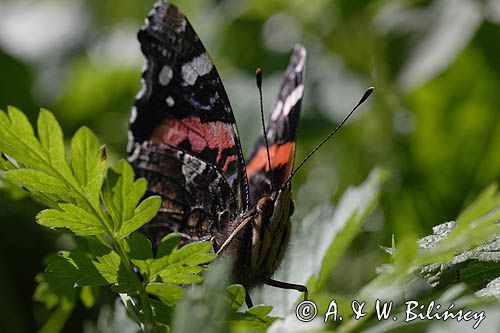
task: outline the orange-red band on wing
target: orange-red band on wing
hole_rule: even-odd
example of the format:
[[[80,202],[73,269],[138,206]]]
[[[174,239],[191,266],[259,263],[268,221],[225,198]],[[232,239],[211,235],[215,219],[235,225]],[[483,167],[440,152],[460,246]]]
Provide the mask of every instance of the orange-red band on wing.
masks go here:
[[[176,147],[182,142],[188,140],[191,146],[191,150],[198,154],[206,148],[213,149],[217,149],[217,155],[215,158],[218,164],[221,162],[222,154],[225,149],[232,149],[235,145],[234,139],[233,135],[234,131],[231,125],[222,121],[217,121],[202,123],[199,117],[190,117],[181,119],[166,118],[160,126],[156,127],[151,138],[154,143],[166,143]],[[223,166],[219,165],[224,171],[230,162],[235,160],[236,156],[228,156]]]
[[[288,176],[290,174],[294,156],[295,148],[295,142],[290,141],[283,144],[275,144],[269,147],[272,169],[275,169],[284,165],[286,166],[286,170],[285,174]],[[247,174],[249,178],[255,173],[259,171],[264,167],[267,173],[270,170],[267,162],[267,154],[266,147],[264,146],[259,148],[254,157],[250,161],[246,168]]]

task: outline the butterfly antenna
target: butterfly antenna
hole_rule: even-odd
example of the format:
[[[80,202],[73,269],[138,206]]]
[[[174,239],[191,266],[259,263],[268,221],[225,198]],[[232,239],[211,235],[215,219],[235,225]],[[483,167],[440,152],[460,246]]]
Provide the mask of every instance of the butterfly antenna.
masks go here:
[[[256,81],[259,92],[260,102],[260,110],[261,120],[266,149],[269,171],[270,178],[271,184],[271,192],[272,192],[274,188],[273,173],[270,156],[269,144],[268,143],[267,134],[264,117],[263,106],[262,82],[262,71],[259,67],[256,70]]]
[[[374,91],[374,87],[369,87],[365,92],[357,104],[334,130],[319,144],[303,159],[290,175],[282,187],[283,188],[287,186],[290,182],[292,178],[308,159],[312,157],[335,133],[340,129],[351,116],[357,108],[367,100]]]

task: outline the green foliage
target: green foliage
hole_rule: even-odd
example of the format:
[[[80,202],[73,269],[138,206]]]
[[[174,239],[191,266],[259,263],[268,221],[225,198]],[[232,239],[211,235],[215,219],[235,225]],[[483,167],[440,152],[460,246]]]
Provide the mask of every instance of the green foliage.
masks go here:
[[[60,230],[82,238],[87,245],[73,251],[63,251],[48,260],[46,270],[38,279],[39,285],[33,297],[55,311],[41,330],[53,332],[61,330],[76,301],[76,288],[81,288],[80,298],[88,307],[96,303],[88,288],[109,285],[114,292],[139,296],[140,302],[133,311],[139,314],[141,326],[147,331],[154,326],[151,302],[147,294],[156,295],[168,306],[173,307],[177,298],[183,295],[180,285],[202,282],[200,274],[205,268],[202,264],[206,264],[214,259],[214,255],[208,253],[211,248],[211,242],[194,244],[178,249],[177,244],[179,237],[170,236],[165,239],[157,258],[152,258],[151,245],[142,234],[132,234],[155,216],[161,204],[160,197],[150,197],[141,201],[148,186],[144,179],[135,179],[132,167],[125,161],[120,162],[108,173],[105,151],[93,133],[87,128],[80,129],[71,140],[68,159],[61,128],[52,114],[46,110],[41,110],[37,122],[37,137],[24,113],[10,106],[7,113],[0,111],[0,149],[9,159],[2,159],[2,176],[26,190],[34,197],[50,207],[37,215],[39,225]],[[138,268],[143,277],[141,282],[133,267]],[[169,290],[169,296],[164,298],[165,290]]]

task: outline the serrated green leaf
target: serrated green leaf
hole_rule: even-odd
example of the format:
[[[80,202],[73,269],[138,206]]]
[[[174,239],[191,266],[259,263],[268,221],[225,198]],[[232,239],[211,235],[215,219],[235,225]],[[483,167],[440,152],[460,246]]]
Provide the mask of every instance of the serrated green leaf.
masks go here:
[[[157,196],[153,196],[155,197],[150,197],[141,202],[138,207],[134,211],[133,217],[126,221],[122,224],[121,229],[118,235],[118,239],[120,239],[127,236],[141,227],[146,223],[152,220],[156,215],[161,205],[161,198]]]
[[[163,270],[167,270],[178,269],[184,266],[196,266],[210,262],[215,259],[215,254],[211,253],[207,253],[211,250],[212,244],[211,242],[193,242],[171,253],[171,255],[152,260],[148,260],[150,277],[152,280],[157,276],[161,275]]]
[[[11,123],[21,137],[22,136],[28,138],[34,137],[34,132],[32,127],[28,119],[22,111],[13,106],[9,106],[7,110]]]
[[[128,248],[127,251],[130,259],[135,259],[144,260],[151,259],[153,256],[152,245],[150,240],[143,234],[139,232],[135,232],[127,239],[126,243]]]
[[[206,269],[200,266],[190,266],[180,267],[174,266],[176,267],[171,267],[161,270],[158,274],[161,278],[163,283],[180,284],[193,284],[200,283],[204,280],[199,274]]]
[[[70,150],[71,158],[71,166],[74,174],[78,182],[86,195],[94,206],[98,206],[99,203],[100,193],[104,178],[104,174],[106,169],[106,161],[104,151],[100,146],[99,141],[91,130],[85,127],[81,127],[71,140]]]
[[[146,286],[146,291],[151,294],[156,296],[165,304],[170,307],[174,307],[179,299],[182,298],[185,292],[185,289],[181,287],[165,283],[151,283]]]
[[[53,228],[67,228],[79,236],[90,236],[103,234],[107,231],[100,220],[80,207],[70,204],[60,204],[62,211],[54,209],[48,209],[41,212],[37,215],[37,222],[41,225]]]
[[[73,301],[75,297],[76,293],[74,286],[80,275],[76,267],[73,263],[62,256],[56,256],[50,261],[41,277],[41,283],[46,283],[51,293],[54,293],[57,297],[58,301],[63,298]]]
[[[73,286],[100,286],[109,284],[97,269],[94,262],[88,257],[82,253],[78,252],[60,252],[60,259],[63,259],[74,268],[75,272],[74,281]],[[55,274],[64,274],[64,267],[55,267],[48,265],[46,270],[46,274],[51,274],[52,277]]]
[[[142,274],[151,282],[157,281],[162,282],[166,282],[176,284],[189,284],[200,283],[203,279],[199,274],[207,268],[201,265],[206,264],[215,259],[215,255],[207,252],[211,250],[212,242],[197,242],[189,244],[179,249],[176,248],[178,239],[177,235],[164,239],[166,243],[164,250],[170,252],[170,255],[165,255],[159,258],[142,260],[132,259],[132,261],[139,269]],[[167,247],[173,248],[171,251],[165,248]]]
[[[166,235],[161,241],[156,253],[156,257],[159,258],[169,255],[174,251],[178,249],[178,246],[180,241],[182,237],[182,235],[178,233],[173,233]]]
[[[178,251],[174,251],[169,257],[169,265],[198,265],[207,263],[213,261],[216,257],[214,253],[209,253],[212,248],[212,242],[194,242],[182,247]]]
[[[59,179],[49,175],[44,172],[31,169],[17,169],[15,170],[7,171],[5,174],[9,179],[19,185],[27,188],[31,191],[35,191],[37,192],[55,194],[62,197],[66,197],[69,192],[69,190],[65,183]]]
[[[118,282],[119,278],[120,270],[122,270],[121,263],[121,258],[115,251],[110,251],[109,253],[98,257],[94,264],[96,268],[105,280],[110,284],[114,284]],[[128,280],[128,276],[124,273],[122,276],[124,280]]]
[[[103,194],[103,198],[115,222],[115,230],[120,230],[122,226],[125,222],[133,217],[134,210],[145,193],[147,188],[147,182],[143,179],[134,180],[134,172],[130,164],[125,161],[120,161],[108,174],[106,182],[105,190]]]
[[[46,163],[48,159],[46,155],[44,154],[40,144],[34,135],[33,129],[26,117],[21,111],[13,107],[8,107],[8,115],[3,112],[0,112],[0,128],[3,128],[0,132],[0,150],[23,164],[30,166],[40,167],[46,170],[48,169]]]
[[[73,178],[66,158],[66,154],[62,130],[52,113],[47,110],[42,109],[39,114],[37,123],[38,135],[42,146],[46,151],[52,166],[68,180]]]

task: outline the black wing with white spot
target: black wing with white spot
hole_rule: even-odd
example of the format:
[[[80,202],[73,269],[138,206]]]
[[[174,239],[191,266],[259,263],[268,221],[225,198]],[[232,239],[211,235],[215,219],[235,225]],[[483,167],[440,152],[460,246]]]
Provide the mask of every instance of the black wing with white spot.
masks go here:
[[[303,82],[305,73],[306,51],[302,45],[296,45],[294,49],[277,98],[273,106],[267,128],[267,138],[269,145],[270,158],[272,166],[272,173],[269,169],[264,136],[260,136],[250,153],[247,162],[247,171],[250,187],[250,200],[251,205],[264,195],[271,195],[274,190],[278,190],[290,176],[295,158],[295,147],[304,88]],[[275,188],[271,190],[271,175]]]
[[[147,17],[145,25],[139,32],[138,36],[145,59],[145,64],[142,76],[142,88],[136,97],[131,117],[129,145],[129,154],[133,160],[135,151],[144,142],[148,141],[159,144],[167,144],[180,149],[212,165],[219,170],[228,184],[240,211],[245,211],[248,207],[248,188],[244,160],[233,113],[226,93],[212,60],[185,16],[173,5],[165,1],[158,1]]]

